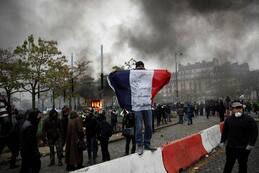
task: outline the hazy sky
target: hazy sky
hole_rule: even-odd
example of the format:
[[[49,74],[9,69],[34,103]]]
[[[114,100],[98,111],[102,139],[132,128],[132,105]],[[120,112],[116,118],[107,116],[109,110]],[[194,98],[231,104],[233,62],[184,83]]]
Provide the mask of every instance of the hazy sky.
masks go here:
[[[16,47],[19,44],[30,34],[47,39],[57,40],[60,48],[65,55],[69,57],[73,53],[76,58],[84,56],[93,61],[95,73],[99,72],[100,62],[100,45],[104,44],[104,54],[105,72],[109,72],[114,65],[120,65],[131,58],[145,61],[147,68],[163,68],[174,69],[174,58],[175,52],[182,52],[181,63],[209,60],[215,57],[240,62],[248,62],[252,69],[259,69],[259,3],[255,0],[137,0],[21,0],[1,0],[0,3],[0,48]]]

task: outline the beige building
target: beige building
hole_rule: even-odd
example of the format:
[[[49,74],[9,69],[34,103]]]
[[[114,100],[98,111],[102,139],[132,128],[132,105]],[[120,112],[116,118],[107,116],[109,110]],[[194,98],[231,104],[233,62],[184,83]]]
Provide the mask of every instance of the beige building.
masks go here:
[[[236,63],[231,63],[227,61],[222,62],[217,59],[213,59],[212,61],[205,61],[193,63],[193,64],[189,63],[185,65],[179,64],[178,69],[178,100],[183,101],[203,101],[206,99],[224,97],[227,95],[234,95],[239,94],[240,86],[240,81],[249,71],[249,67],[247,63],[240,64]],[[164,102],[174,102],[177,100],[176,95],[176,76],[174,72],[172,75],[173,76],[170,82],[161,92],[160,96],[164,97],[163,98]],[[233,92],[233,87],[235,89]]]

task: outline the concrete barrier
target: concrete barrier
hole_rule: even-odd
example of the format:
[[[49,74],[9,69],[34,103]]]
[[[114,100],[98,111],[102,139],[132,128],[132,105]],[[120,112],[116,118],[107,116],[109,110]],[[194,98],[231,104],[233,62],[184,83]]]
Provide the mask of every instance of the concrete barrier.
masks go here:
[[[198,133],[173,142],[169,144],[164,146],[162,150],[163,162],[166,170],[170,173],[176,173],[180,171],[178,170],[184,169],[188,167],[192,164],[198,160],[207,153],[205,149],[202,144],[201,135]]]
[[[211,127],[200,132],[202,141],[202,143],[207,152],[210,153],[214,148],[218,146],[220,142],[221,136],[220,126],[219,125],[215,125]]]
[[[101,172],[110,173],[121,173],[119,172],[128,173],[178,173],[180,169],[185,169],[187,168],[197,161],[203,156],[212,151],[220,142],[221,135],[223,127],[223,123],[219,124],[221,125],[216,125],[202,131],[178,140],[172,142],[162,147],[157,149],[157,151],[153,152],[148,151],[144,151],[144,154],[140,156],[136,154],[133,154],[106,162],[105,162],[75,171],[73,173],[103,173]]]
[[[133,154],[123,157],[106,162],[101,163],[93,166],[87,167],[73,172],[76,173],[103,173],[101,172],[110,173],[122,173],[120,172],[127,173],[166,173],[166,171],[163,164],[161,148],[158,148],[155,152],[145,151],[144,151],[143,155],[139,156],[138,154]]]

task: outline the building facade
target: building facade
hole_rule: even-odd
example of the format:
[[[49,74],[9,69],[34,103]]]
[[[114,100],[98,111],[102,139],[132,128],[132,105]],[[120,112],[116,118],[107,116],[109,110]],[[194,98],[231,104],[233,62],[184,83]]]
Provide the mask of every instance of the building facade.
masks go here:
[[[249,73],[249,68],[248,63],[239,64],[237,63],[232,63],[228,61],[221,62],[221,61],[217,59],[213,59],[212,61],[205,61],[193,63],[193,64],[189,63],[185,65],[179,64],[178,68],[177,79],[175,73],[172,74],[172,78],[169,84],[162,90],[160,95],[164,97],[164,100],[168,102],[185,101],[203,101],[207,99],[213,99],[221,97],[223,98],[228,95],[233,96],[242,93],[242,83],[244,79]],[[176,94],[178,89],[178,97],[177,99]],[[176,85],[178,82],[178,88]]]

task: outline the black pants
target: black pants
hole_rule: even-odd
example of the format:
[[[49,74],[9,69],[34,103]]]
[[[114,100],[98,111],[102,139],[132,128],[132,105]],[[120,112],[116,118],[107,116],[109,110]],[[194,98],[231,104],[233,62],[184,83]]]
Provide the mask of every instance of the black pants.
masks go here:
[[[200,109],[200,115],[203,116],[203,109]]]
[[[108,149],[108,144],[109,138],[103,138],[99,140],[101,141],[100,142],[102,154],[102,161],[109,161],[110,159],[110,155]]]
[[[87,138],[87,143],[88,157],[89,161],[95,163],[96,161],[97,152],[98,148],[98,144],[97,141],[96,136],[91,136],[93,137],[87,137],[86,140]]]
[[[159,113],[157,113],[157,126],[160,126],[161,120],[161,114]]]
[[[127,154],[128,156],[129,152],[130,141],[132,141],[132,146],[131,153],[135,153],[136,147],[136,145],[135,136],[127,136],[126,139],[125,154]]]
[[[20,173],[39,173],[41,167],[41,163],[40,158],[33,158],[35,159],[27,158],[22,158],[22,164],[21,168]]]
[[[239,173],[247,173],[247,164],[248,158],[250,151],[249,151],[244,148],[236,148],[226,147],[226,162],[224,170],[224,173],[231,173],[232,170],[236,160],[238,160],[239,168]]]
[[[50,157],[50,164],[55,164],[55,152],[54,148],[56,147],[57,157],[58,158],[58,162],[62,162],[62,159],[63,151],[61,138],[59,141],[59,139],[57,140],[53,140],[49,141]]]

